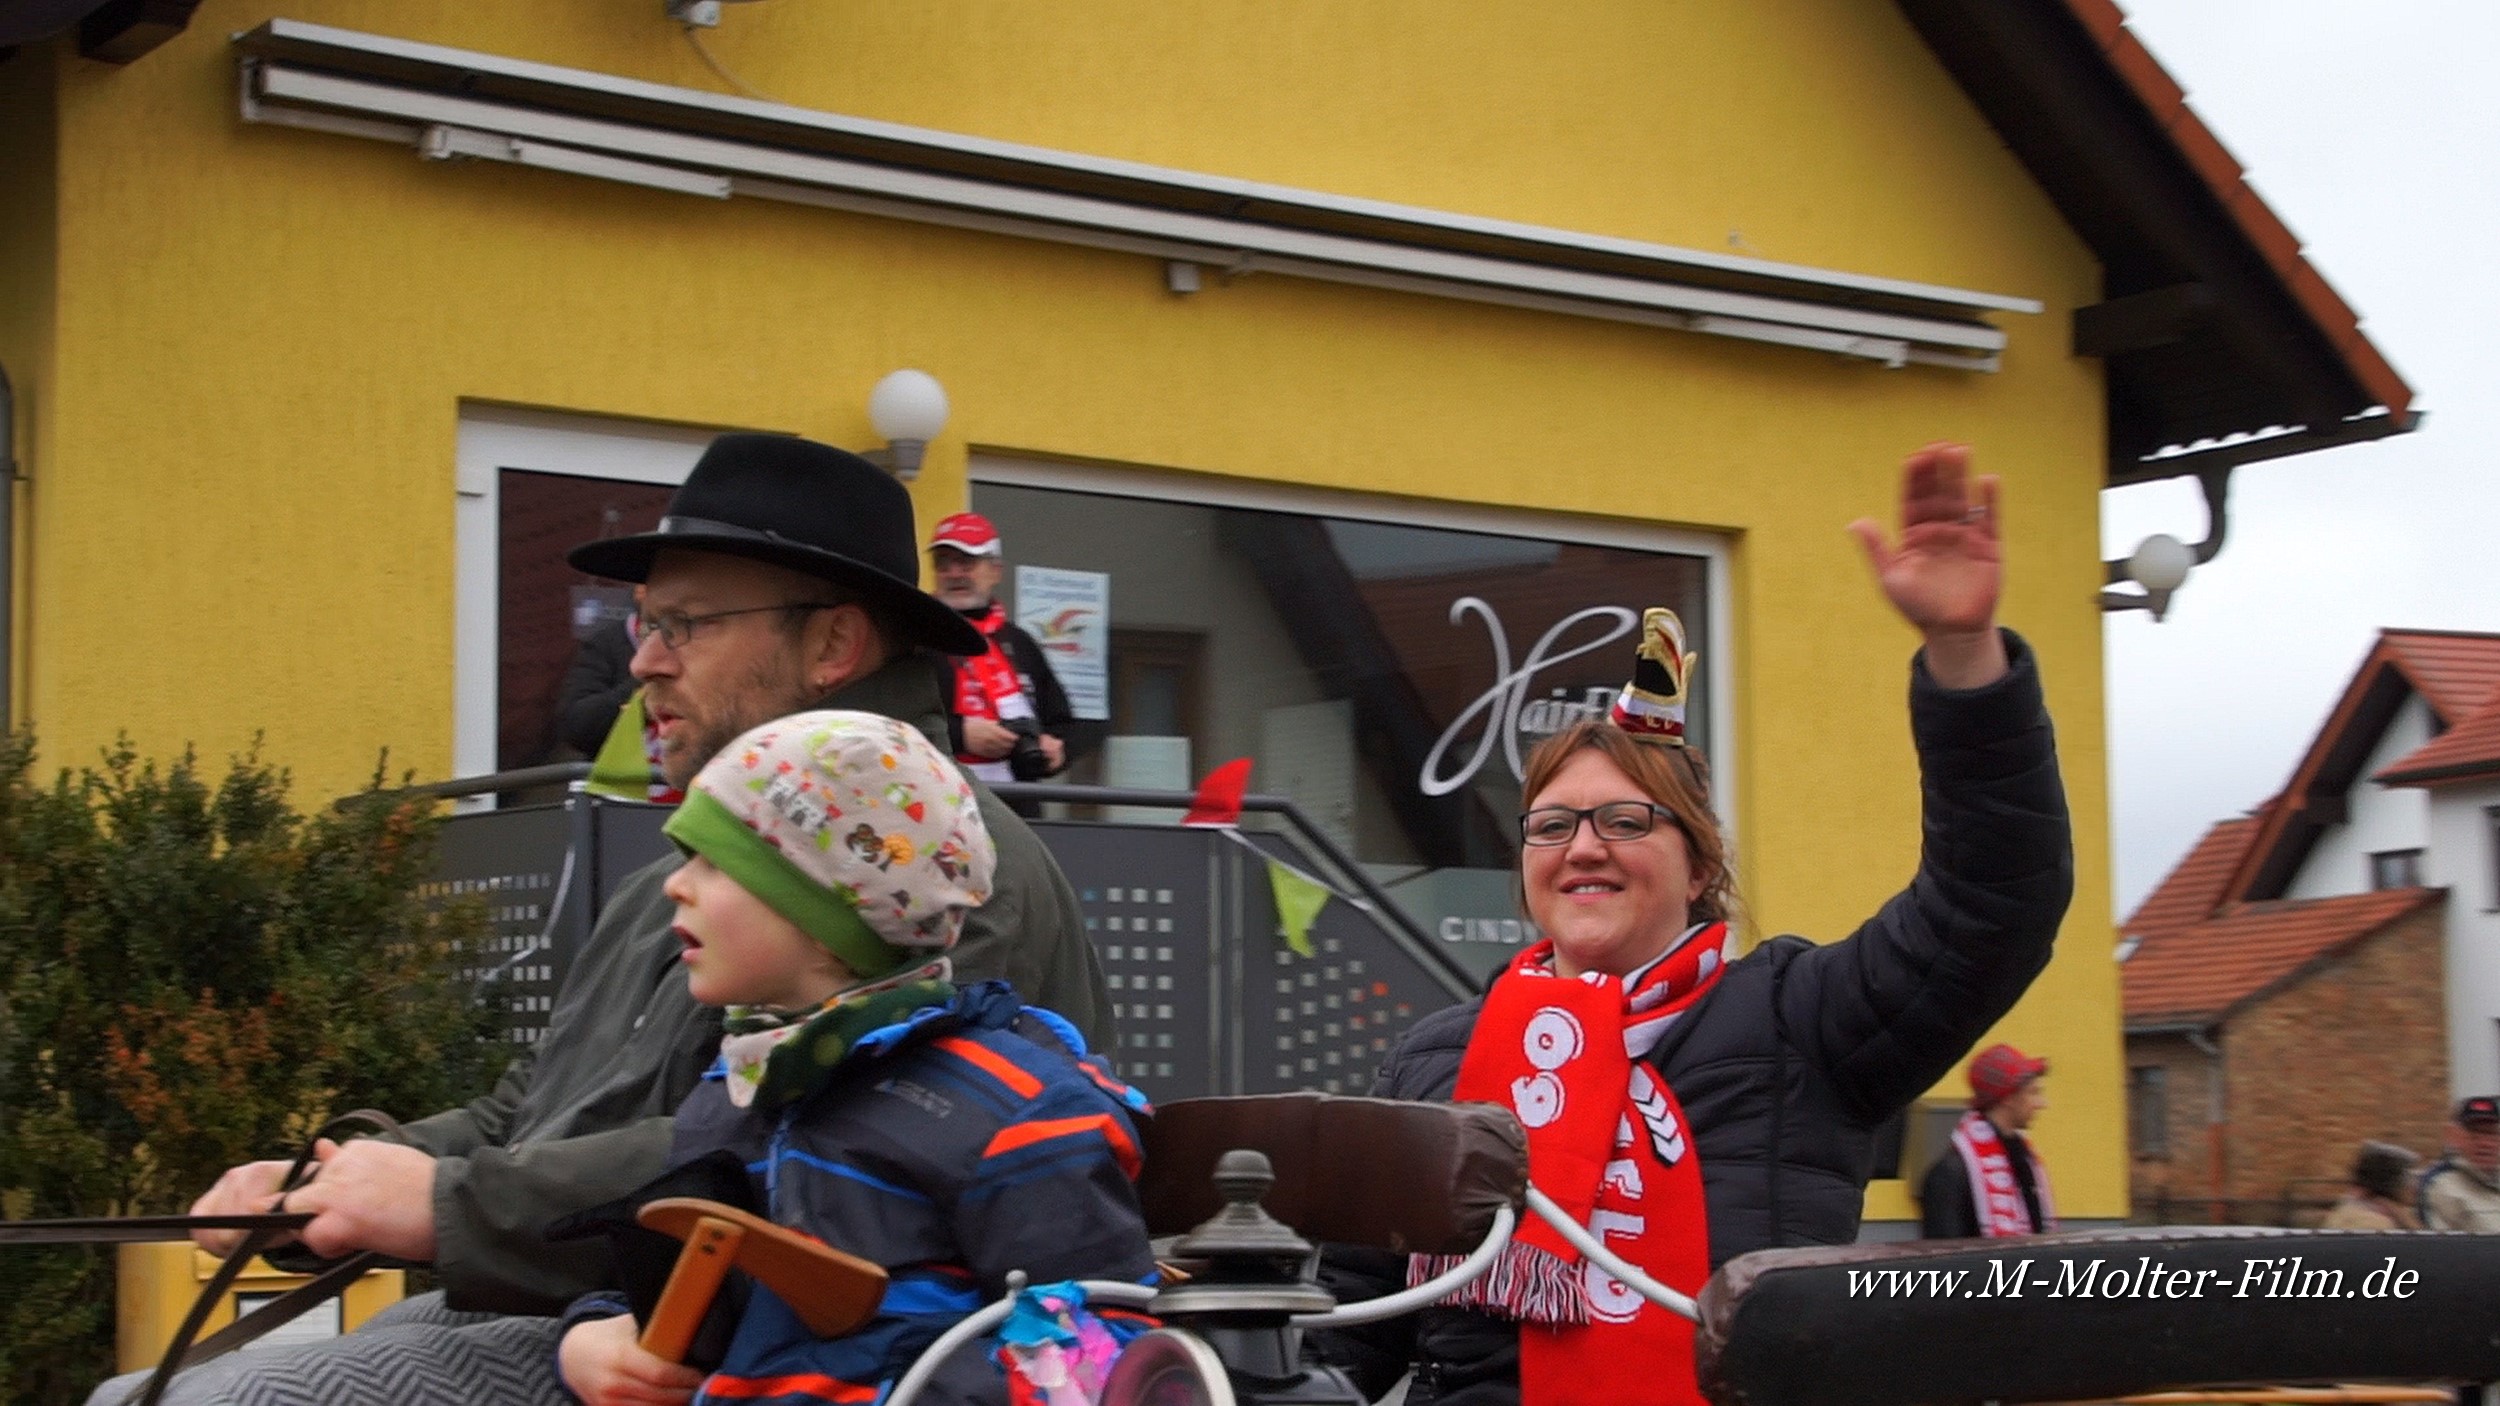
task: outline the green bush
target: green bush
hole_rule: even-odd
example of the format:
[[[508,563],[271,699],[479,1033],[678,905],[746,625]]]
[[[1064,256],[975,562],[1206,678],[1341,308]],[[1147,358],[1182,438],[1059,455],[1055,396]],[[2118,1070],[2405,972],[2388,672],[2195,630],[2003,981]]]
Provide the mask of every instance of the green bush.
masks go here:
[[[0,1215],[22,1218],[182,1212],[230,1164],[289,1153],[329,1115],[367,1105],[414,1117],[471,1098],[489,1083],[504,1053],[494,1018],[457,978],[458,945],[484,931],[475,906],[435,909],[417,895],[433,874],[434,821],[427,807],[374,795],[302,818],[287,805],[285,774],[244,756],[213,786],[190,754],[161,769],[120,744],[97,767],[39,782],[31,737],[0,741]],[[112,1253],[85,1248],[0,1250],[0,1394],[13,1403],[74,1403],[112,1367]]]

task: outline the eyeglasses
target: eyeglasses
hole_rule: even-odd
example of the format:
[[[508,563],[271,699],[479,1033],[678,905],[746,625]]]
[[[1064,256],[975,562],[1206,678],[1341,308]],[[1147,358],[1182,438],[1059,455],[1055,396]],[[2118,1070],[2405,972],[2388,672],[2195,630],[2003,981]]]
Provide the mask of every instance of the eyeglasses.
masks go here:
[[[1596,838],[1605,843],[1626,842],[1646,837],[1661,817],[1672,825],[1681,825],[1673,811],[1650,802],[1620,801],[1591,808],[1545,807],[1529,810],[1520,816],[1521,841],[1528,846],[1551,847],[1570,843],[1584,820],[1588,821]]]
[[[700,626],[731,617],[768,612],[803,612],[839,608],[840,603],[811,603],[799,602],[735,609],[699,614],[681,612],[637,613],[632,619],[636,643],[655,634],[667,649],[674,651],[683,648],[695,634]]]

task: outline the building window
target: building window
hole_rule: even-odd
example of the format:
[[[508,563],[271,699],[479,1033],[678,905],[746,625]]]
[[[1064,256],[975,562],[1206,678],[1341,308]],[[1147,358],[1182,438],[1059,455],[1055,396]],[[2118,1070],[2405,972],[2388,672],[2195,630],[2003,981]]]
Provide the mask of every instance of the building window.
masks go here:
[[[2417,887],[2421,885],[2421,849],[2415,848],[2372,853],[2369,857],[2371,889],[2378,890]]]
[[[1070,777],[1126,788],[1187,791],[1220,759],[1254,757],[1254,789],[1292,797],[1316,826],[1359,861],[1397,874],[1399,900],[1471,970],[1489,976],[1536,938],[1519,923],[1514,893],[1521,764],[1540,740],[1582,719],[1604,719],[1629,667],[1644,606],[1672,606],[1702,662],[1685,726],[1706,756],[1721,733],[1707,690],[1728,672],[1712,620],[1712,542],[1647,531],[1617,539],[1579,523],[1502,512],[1441,515],[1433,505],[1334,497],[1305,499],[1167,476],[984,463],[977,465],[971,504],[999,527],[1009,558],[1007,607],[1052,648],[1049,623],[1069,598],[1027,599],[1028,579],[1091,583],[1084,603],[1107,627],[1102,648],[1052,658],[1078,716],[1099,725],[1103,746]]]
[[[2135,1157],[2142,1158],[2165,1158],[2169,1155],[2166,1085],[2167,1068],[2160,1066],[2136,1066],[2129,1070],[2128,1108],[2130,1123],[2130,1139]]]

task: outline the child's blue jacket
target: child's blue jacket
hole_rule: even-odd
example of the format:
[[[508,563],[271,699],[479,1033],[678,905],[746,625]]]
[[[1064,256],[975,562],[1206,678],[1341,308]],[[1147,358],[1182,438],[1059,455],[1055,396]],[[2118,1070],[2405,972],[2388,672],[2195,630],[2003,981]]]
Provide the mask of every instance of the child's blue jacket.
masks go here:
[[[1146,1100],[1086,1052],[1073,1026],[1049,1012],[1022,1006],[1007,984],[993,981],[962,988],[949,1005],[927,1007],[866,1037],[810,1091],[776,1115],[731,1104],[717,1066],[676,1114],[673,1166],[728,1148],[746,1164],[769,1218],[885,1268],[891,1277],[883,1305],[868,1325],[839,1339],[817,1340],[769,1291],[756,1287],[725,1358],[697,1400],[753,1406],[871,1403],[945,1327],[1005,1292],[1007,1272],[1022,1269],[1034,1284],[1070,1279],[1150,1280],[1155,1270],[1134,1186]],[[981,1345],[959,1351],[922,1400],[931,1403],[1005,1401],[1004,1375]]]

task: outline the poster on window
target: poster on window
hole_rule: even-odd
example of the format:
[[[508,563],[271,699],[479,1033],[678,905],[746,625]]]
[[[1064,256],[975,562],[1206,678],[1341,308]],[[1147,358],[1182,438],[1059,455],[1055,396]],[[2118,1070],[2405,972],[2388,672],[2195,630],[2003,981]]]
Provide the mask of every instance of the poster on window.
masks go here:
[[[1100,721],[1109,717],[1108,664],[1109,573],[1020,565],[1016,569],[1016,622],[1038,642],[1067,696],[1075,718]]]

